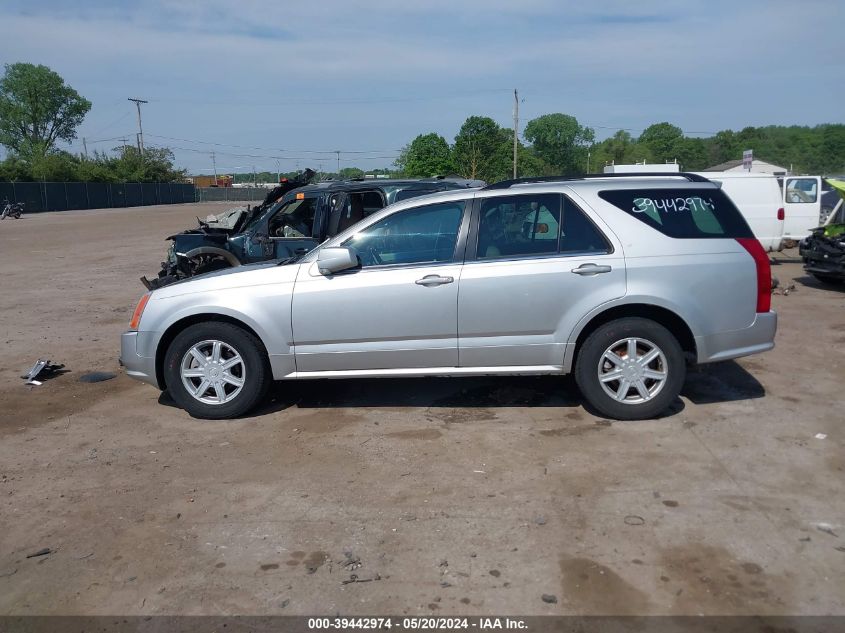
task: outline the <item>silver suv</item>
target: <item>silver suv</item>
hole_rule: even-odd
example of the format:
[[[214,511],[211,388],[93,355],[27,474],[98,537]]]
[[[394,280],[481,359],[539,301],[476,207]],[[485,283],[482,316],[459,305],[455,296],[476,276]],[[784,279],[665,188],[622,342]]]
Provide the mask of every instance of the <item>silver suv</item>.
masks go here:
[[[738,210],[717,185],[700,176],[680,173],[611,177],[525,179],[502,182],[482,189],[449,191],[390,205],[321,245],[298,261],[247,265],[194,278],[153,291],[141,299],[121,345],[121,359],[129,375],[169,391],[176,402],[197,418],[228,418],[244,414],[261,401],[271,381],[312,378],[558,374],[573,373],[585,400],[604,416],[625,420],[653,417],[665,411],[680,393],[688,362],[708,363],[771,350],[776,329],[776,314],[770,310],[771,277],[768,258]]]

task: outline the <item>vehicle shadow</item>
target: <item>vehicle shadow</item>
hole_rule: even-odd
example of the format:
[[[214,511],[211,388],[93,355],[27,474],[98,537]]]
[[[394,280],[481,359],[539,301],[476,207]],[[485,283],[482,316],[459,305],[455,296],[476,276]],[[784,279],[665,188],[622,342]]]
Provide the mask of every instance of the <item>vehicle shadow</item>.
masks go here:
[[[688,370],[687,377],[680,394],[695,404],[709,404],[763,398],[766,394],[765,389],[761,383],[741,365],[733,360],[697,366]]]
[[[291,381],[275,383],[265,404],[252,414],[259,415],[281,411],[294,406],[298,408],[375,408],[384,407],[447,408],[468,408],[489,409],[515,407],[542,407],[575,408],[581,406],[590,414],[599,418],[605,417],[583,400],[572,376],[483,376],[479,377],[378,378],[368,379],[320,380]],[[684,409],[684,402],[678,397],[662,417],[674,415]]]
[[[806,287],[842,293],[845,293],[845,283],[835,284],[825,283],[810,275],[805,275],[794,279],[794,281]]]

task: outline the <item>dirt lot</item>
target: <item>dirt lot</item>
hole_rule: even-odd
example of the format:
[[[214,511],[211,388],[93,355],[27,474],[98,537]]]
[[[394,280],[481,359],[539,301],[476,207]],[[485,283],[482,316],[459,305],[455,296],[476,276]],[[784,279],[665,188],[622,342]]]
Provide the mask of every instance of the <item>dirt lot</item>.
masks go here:
[[[845,518],[842,389],[845,371],[840,350],[845,343],[845,293],[813,283],[795,260],[783,259],[773,273],[796,291],[773,299],[781,319],[775,352],[691,373],[674,416],[647,422],[609,423],[586,412],[570,382],[556,378],[420,379],[279,384],[266,407],[248,420],[209,423],[192,419],[151,388],[124,377],[89,385],[78,380],[87,371],[118,371],[119,338],[143,289],[137,277],[155,272],[166,247],[163,237],[224,206],[210,204],[32,215],[0,223],[2,265],[0,406],[0,614],[552,614],[845,614]],[[66,364],[70,372],[31,389],[18,376],[40,355]],[[26,558],[44,547],[50,555]]]

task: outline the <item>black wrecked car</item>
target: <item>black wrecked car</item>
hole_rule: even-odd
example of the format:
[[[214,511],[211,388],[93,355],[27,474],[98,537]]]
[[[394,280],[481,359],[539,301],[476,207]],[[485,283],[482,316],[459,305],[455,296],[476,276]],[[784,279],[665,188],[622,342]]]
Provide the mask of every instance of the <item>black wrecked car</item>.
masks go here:
[[[333,236],[372,213],[394,202],[446,190],[482,186],[482,182],[453,178],[407,179],[363,179],[306,184],[314,175],[310,169],[271,191],[263,203],[253,208],[247,207],[236,208],[198,222],[198,227],[167,237],[172,243],[158,276],[152,279],[140,278],[148,289],[154,289],[186,278],[220,269],[269,260],[295,258],[303,255],[328,238]]]

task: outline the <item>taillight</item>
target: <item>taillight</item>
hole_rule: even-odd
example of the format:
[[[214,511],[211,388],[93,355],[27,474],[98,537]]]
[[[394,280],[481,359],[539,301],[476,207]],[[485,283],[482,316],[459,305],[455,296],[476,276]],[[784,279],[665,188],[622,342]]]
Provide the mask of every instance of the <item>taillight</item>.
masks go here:
[[[783,208],[779,208],[777,212],[777,219],[782,222],[785,218],[785,212]]]
[[[769,258],[761,244],[756,238],[736,238],[736,241],[741,244],[754,260],[756,266],[757,284],[757,290],[756,313],[769,312],[771,307],[771,271]]]
[[[139,301],[136,307],[130,322],[130,330],[137,330],[139,325],[140,320],[149,299],[150,299],[151,293],[146,293]]]

